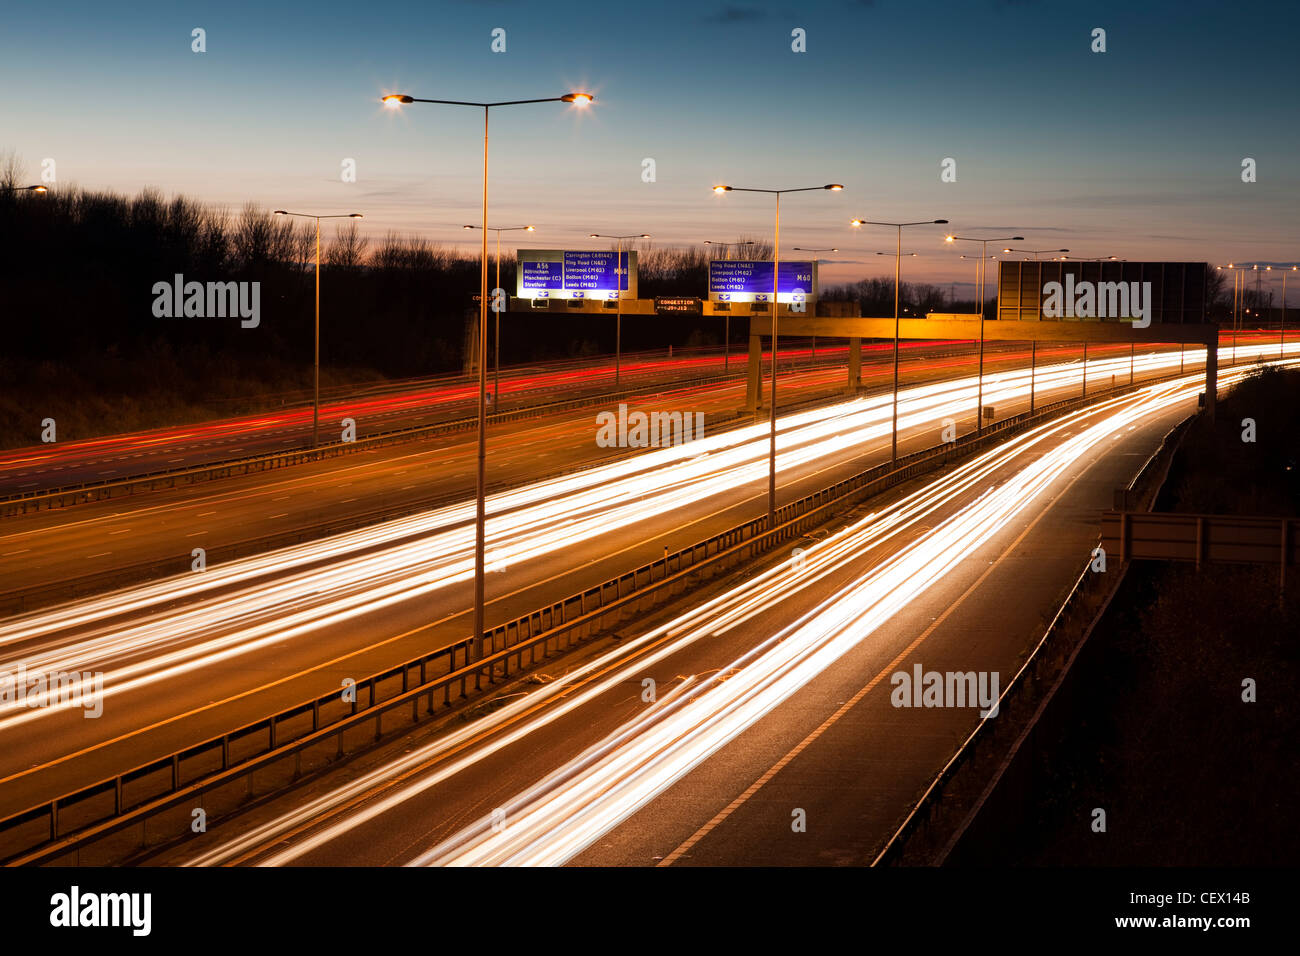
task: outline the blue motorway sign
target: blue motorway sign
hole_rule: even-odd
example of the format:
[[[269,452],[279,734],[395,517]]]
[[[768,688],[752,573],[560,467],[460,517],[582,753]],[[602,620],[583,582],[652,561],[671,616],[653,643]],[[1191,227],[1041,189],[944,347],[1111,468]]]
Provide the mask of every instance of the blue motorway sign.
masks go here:
[[[622,253],[621,262],[617,251],[519,250],[520,269],[517,294],[521,297],[596,298],[618,298],[620,292],[636,294],[635,270],[637,253],[630,250]]]
[[[628,290],[627,274],[628,253],[623,253],[619,263],[618,253],[613,251],[565,251],[563,264],[564,288],[575,290]]]
[[[538,290],[560,290],[564,288],[564,277],[563,262],[554,262],[523,261],[521,265],[523,274],[523,285],[529,289]]]
[[[709,264],[709,297],[716,301],[770,301],[773,287],[773,265],[772,261],[748,260],[711,260]],[[809,262],[782,262],[779,267],[779,293],[781,301],[792,301],[798,298],[810,298],[813,293],[813,264]]]

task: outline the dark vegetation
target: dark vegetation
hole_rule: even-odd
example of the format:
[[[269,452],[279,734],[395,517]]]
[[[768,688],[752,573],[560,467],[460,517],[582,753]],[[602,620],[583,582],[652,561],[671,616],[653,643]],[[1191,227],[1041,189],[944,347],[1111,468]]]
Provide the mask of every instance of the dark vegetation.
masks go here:
[[[305,401],[312,383],[314,222],[280,216],[251,204],[236,212],[148,190],[132,197],[59,185],[43,195],[4,188],[31,182],[14,155],[0,161],[0,315],[5,343],[0,353],[0,448],[36,443],[42,418],[56,418],[61,441],[207,419]],[[416,237],[390,234],[372,242],[352,222],[322,224],[321,386],[461,371],[479,275],[478,258]],[[534,315],[502,315],[502,364],[613,353],[615,329],[607,316],[574,316],[539,323]],[[237,319],[155,318],[153,286],[178,274],[188,281],[260,282],[260,325],[243,329]],[[639,293],[643,297],[705,294],[708,261],[723,253],[701,245],[684,249],[648,248],[639,251]],[[629,350],[722,345],[722,322],[685,318],[623,322],[623,348]],[[893,314],[892,276],[823,291],[826,300],[858,300],[869,314]],[[903,283],[904,308],[937,308],[942,298],[936,287]],[[771,258],[771,245],[760,241],[730,252],[750,258]],[[514,257],[503,250],[501,286],[515,289]],[[743,343],[747,330],[743,320],[730,323],[734,343]]]

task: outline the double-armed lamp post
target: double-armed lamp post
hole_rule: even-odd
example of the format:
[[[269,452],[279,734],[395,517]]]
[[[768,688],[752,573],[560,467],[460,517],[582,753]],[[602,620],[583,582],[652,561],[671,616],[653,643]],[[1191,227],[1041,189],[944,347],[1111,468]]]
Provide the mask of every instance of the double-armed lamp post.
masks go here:
[[[1284,357],[1285,351],[1285,333],[1286,301],[1286,287],[1288,272],[1300,271],[1300,266],[1293,265],[1288,268],[1284,266],[1279,267],[1282,271],[1281,311],[1280,316],[1280,358]],[[1265,271],[1272,271],[1272,266],[1266,266]]]
[[[405,94],[390,94],[381,98],[384,105],[394,108],[413,103],[424,103],[482,108],[484,121],[483,158],[481,282],[480,316],[477,353],[478,361],[477,472],[474,595],[474,623],[471,643],[476,661],[484,656],[485,611],[484,606],[485,511],[486,353],[488,291],[487,249],[488,199],[489,115],[492,107],[558,102],[569,103],[582,108],[595,99],[588,93],[569,93],[564,96],[489,103],[416,98]]]
[[[768,530],[774,530],[776,526],[776,395],[778,344],[779,246],[779,220],[781,195],[788,193],[825,190],[840,191],[844,188],[842,184],[833,183],[822,186],[781,189],[769,189],[738,187],[727,185],[715,185],[712,190],[718,194],[736,191],[762,193],[776,196],[773,265],[773,287],[771,319],[771,354],[770,419],[768,513]]]
[[[830,252],[834,253],[838,252],[838,247],[817,248],[797,247],[793,247],[793,251],[801,251],[813,253],[813,262],[815,266],[818,261],[818,254],[822,252]],[[815,367],[816,361],[816,339],[815,335],[811,337],[811,365]]]
[[[621,375],[621,307],[623,284],[629,281],[629,273],[623,269],[623,259],[622,244],[624,240],[633,239],[648,239],[652,237],[648,234],[608,235],[591,233],[588,238],[598,239],[603,238],[617,240],[617,253],[615,273],[616,285],[616,346],[615,387],[619,387]]]
[[[1003,253],[1013,253],[1032,256],[1032,261],[1038,261],[1039,255],[1050,253],[1069,253],[1070,249],[1042,250],[1031,250],[1017,249],[1008,247],[1003,249]],[[1060,259],[1065,260],[1066,256],[1060,256],[1052,255],[1052,259]]]
[[[494,373],[493,402],[494,408],[500,409],[500,309],[494,309],[495,319],[494,346]],[[500,289],[500,268],[501,256],[500,252],[501,232],[506,231],[536,231],[532,224],[513,227],[489,227],[488,231],[494,231],[496,235],[496,272],[495,289]],[[464,225],[465,230],[484,229],[480,225]]]
[[[899,378],[899,305],[901,266],[901,232],[903,227],[920,225],[947,224],[949,220],[943,219],[902,223],[873,221],[858,218],[851,220],[850,225],[856,228],[866,225],[890,226],[897,229],[894,314],[895,328],[893,359],[892,437],[891,442],[891,462],[897,462],[898,400]]]
[[[982,380],[984,357],[985,283],[985,263],[987,259],[987,244],[991,242],[1024,241],[1023,236],[982,238],[962,237],[951,235],[945,236],[945,242],[966,241],[981,243],[981,251],[980,274],[978,286],[979,332],[979,356],[977,398],[977,434],[981,433],[984,409],[982,402]],[[1086,341],[1084,372],[1086,390]]]
[[[316,447],[318,443],[319,417],[320,402],[319,398],[320,308],[320,220],[327,218],[343,218],[358,219],[363,217],[361,213],[319,215],[291,212],[284,210],[274,210],[275,215],[314,219],[316,224],[315,237],[315,284],[314,381],[312,446]]]

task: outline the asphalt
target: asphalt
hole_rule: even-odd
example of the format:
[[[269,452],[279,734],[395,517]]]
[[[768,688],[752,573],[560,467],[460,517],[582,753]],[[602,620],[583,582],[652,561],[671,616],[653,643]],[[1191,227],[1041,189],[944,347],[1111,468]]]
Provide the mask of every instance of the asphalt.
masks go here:
[[[194,742],[214,736],[337,687],[344,678],[358,679],[464,637],[471,594],[467,581],[360,616],[317,622],[309,639],[276,639],[248,652],[165,673],[108,701],[102,718],[86,721],[76,709],[39,712],[39,719],[6,730],[0,760],[0,814],[27,807],[81,785],[117,773]],[[665,547],[673,551],[766,511],[766,478],[759,478],[665,511],[645,514],[638,522],[563,547],[488,577],[488,625],[509,620],[660,557]],[[833,483],[888,457],[888,437],[864,445],[830,449],[782,475],[781,494],[789,499]],[[70,627],[56,642],[26,643],[7,648],[4,667],[11,670],[37,652],[77,645],[78,630]],[[900,454],[936,443],[936,423],[930,421],[901,433]],[[113,652],[104,670],[146,663],[157,650],[130,647]],[[168,635],[166,650],[189,652],[215,635],[202,630]],[[296,613],[304,602],[297,599],[287,607],[249,608],[250,616]],[[1067,384],[1053,394],[1044,389],[1039,403],[1074,392]],[[287,575],[272,566],[262,572],[268,582]],[[971,416],[956,423],[963,432],[975,424]],[[534,468],[537,451],[521,451]],[[585,441],[590,441],[591,425],[582,424]],[[1012,402],[1005,411],[1013,415],[1019,406]]]
[[[994,670],[1009,678],[1041,633],[1096,541],[1098,510],[1109,506],[1113,489],[1128,482],[1174,423],[1195,409],[1190,400],[1106,441],[1065,470],[1042,501],[980,544],[975,552],[792,696],[573,858],[575,865],[652,865],[672,856],[676,864],[867,864],[979,718],[969,708],[896,709],[890,705],[888,674],[920,662],[926,670]],[[495,737],[486,730],[464,748],[482,758],[397,805],[332,836],[292,862],[303,865],[390,865],[404,863],[491,812],[630,720],[644,714],[640,678],[654,677],[661,696],[688,676],[706,677],[728,666],[762,639],[793,624],[820,602],[983,493],[989,482],[972,488],[901,539],[865,551],[819,587],[791,593],[740,627],[688,645],[494,753]],[[422,745],[426,732],[416,732],[150,861],[166,864],[187,861],[273,820]],[[261,862],[397,792],[383,787],[343,813],[323,812],[236,855],[234,862]],[[676,606],[622,628],[624,641],[734,585],[736,577],[706,585]],[[608,640],[544,669],[547,678],[557,678],[617,646]],[[1024,454],[990,481],[995,485],[1042,450]],[[833,529],[880,506],[872,501],[829,525]],[[793,810],[806,813],[807,833],[791,831]],[[920,479],[890,494],[895,498],[920,486]],[[535,689],[526,684],[505,691],[511,697]]]
[[[369,523],[377,513],[410,513],[443,501],[473,497],[476,445],[471,433],[460,433],[257,473],[0,520],[0,560],[5,568],[0,593],[55,587],[38,602],[47,605],[72,580],[97,578],[77,593],[92,593],[169,573],[189,571],[194,547],[214,551],[239,547],[272,535],[308,539],[325,522]],[[595,444],[595,407],[490,427],[488,439],[488,481],[492,488],[514,487],[546,474],[573,469],[635,453],[628,449],[602,449]],[[685,409],[723,417],[743,407],[744,383],[673,387],[629,403],[630,408],[648,411]],[[844,366],[783,373],[779,394],[788,401],[843,394]],[[900,381],[905,384],[943,379],[970,372],[972,357],[932,348],[932,354],[901,364]],[[862,368],[866,389],[883,388],[893,379],[889,357],[878,352]],[[988,371],[1017,366],[1029,356],[1018,349],[985,355]],[[1042,364],[1076,353],[1039,350]]]

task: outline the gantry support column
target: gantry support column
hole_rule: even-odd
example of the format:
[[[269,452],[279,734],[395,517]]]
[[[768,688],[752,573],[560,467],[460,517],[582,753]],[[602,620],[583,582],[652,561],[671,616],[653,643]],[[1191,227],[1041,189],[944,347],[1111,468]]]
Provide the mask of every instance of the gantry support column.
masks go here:
[[[849,338],[848,369],[848,387],[851,392],[855,392],[860,388],[861,384],[862,338]]]
[[[746,410],[756,414],[762,402],[763,362],[762,335],[751,333],[749,337],[749,351],[747,369]]]

